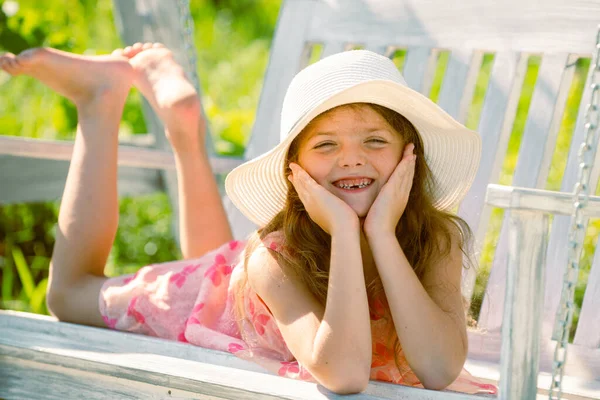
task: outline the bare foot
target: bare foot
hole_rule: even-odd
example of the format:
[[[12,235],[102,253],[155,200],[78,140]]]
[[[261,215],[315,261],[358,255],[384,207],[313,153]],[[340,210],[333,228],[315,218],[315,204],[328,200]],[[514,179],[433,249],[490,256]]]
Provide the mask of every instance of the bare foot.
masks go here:
[[[134,84],[148,100],[163,122],[167,131],[167,136],[173,146],[177,149],[184,149],[190,145],[197,145],[198,140],[203,141],[203,132],[199,131],[201,114],[200,109],[200,101],[197,93],[191,82],[186,78],[184,70],[175,60],[171,51],[159,43],[137,43],[132,46],[114,51],[112,55],[122,55],[129,58],[134,70]]]
[[[34,48],[23,52],[18,55],[7,53],[0,56],[0,68],[12,75],[16,76],[24,74],[35,78],[72,101],[79,109],[99,99],[111,100],[107,103],[121,106],[129,91],[133,78],[133,70],[126,57],[117,55],[87,56],[77,55],[50,48]]]

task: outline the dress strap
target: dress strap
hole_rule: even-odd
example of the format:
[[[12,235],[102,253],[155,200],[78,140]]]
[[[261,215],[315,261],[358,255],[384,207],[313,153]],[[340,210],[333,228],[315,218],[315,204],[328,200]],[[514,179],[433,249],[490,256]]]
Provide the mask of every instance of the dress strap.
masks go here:
[[[279,253],[284,245],[284,237],[283,232],[279,231],[274,231],[265,236],[261,240],[264,246],[269,249]]]

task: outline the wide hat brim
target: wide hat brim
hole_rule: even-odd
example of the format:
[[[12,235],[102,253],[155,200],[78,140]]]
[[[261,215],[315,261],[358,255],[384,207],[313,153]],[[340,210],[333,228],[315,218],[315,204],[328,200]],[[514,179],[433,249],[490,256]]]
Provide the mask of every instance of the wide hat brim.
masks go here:
[[[369,80],[345,89],[329,97],[302,116],[279,144],[271,150],[239,166],[229,173],[225,181],[225,187],[227,194],[236,207],[249,219],[261,228],[269,223],[284,207],[288,190],[286,180],[284,164],[291,143],[312,119],[326,111],[341,105],[355,103],[371,103],[381,105],[397,112],[409,120],[417,130],[423,142],[425,159],[433,175],[434,189],[432,194],[435,208],[447,210],[456,206],[468,191],[475,177],[480,162],[481,142],[479,134],[463,126],[428,98],[406,86],[390,80]]]

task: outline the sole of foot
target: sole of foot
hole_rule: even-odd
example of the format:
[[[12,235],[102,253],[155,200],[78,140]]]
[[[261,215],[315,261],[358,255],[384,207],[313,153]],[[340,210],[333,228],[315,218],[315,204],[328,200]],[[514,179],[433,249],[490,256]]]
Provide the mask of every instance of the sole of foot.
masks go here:
[[[133,81],[134,73],[133,69],[126,57],[117,55],[83,56],[48,48],[33,48],[16,55],[9,53],[0,56],[0,68],[14,76],[23,75],[31,76],[67,98],[80,107],[93,103],[99,100],[108,99],[110,104],[119,104],[124,101]]]
[[[159,43],[137,43],[132,46],[115,50],[112,55],[127,57],[134,70],[134,78],[133,83],[150,103],[165,124],[169,132],[182,131],[197,130],[201,115],[200,110],[200,101],[193,85],[187,78],[183,69],[175,60],[171,51]]]

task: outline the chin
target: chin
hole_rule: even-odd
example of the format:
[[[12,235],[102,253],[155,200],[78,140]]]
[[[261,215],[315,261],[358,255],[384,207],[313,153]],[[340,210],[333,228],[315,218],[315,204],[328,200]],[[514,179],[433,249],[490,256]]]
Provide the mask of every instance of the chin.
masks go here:
[[[362,219],[366,218],[371,205],[354,205],[350,204],[350,206],[357,215],[358,217]]]

